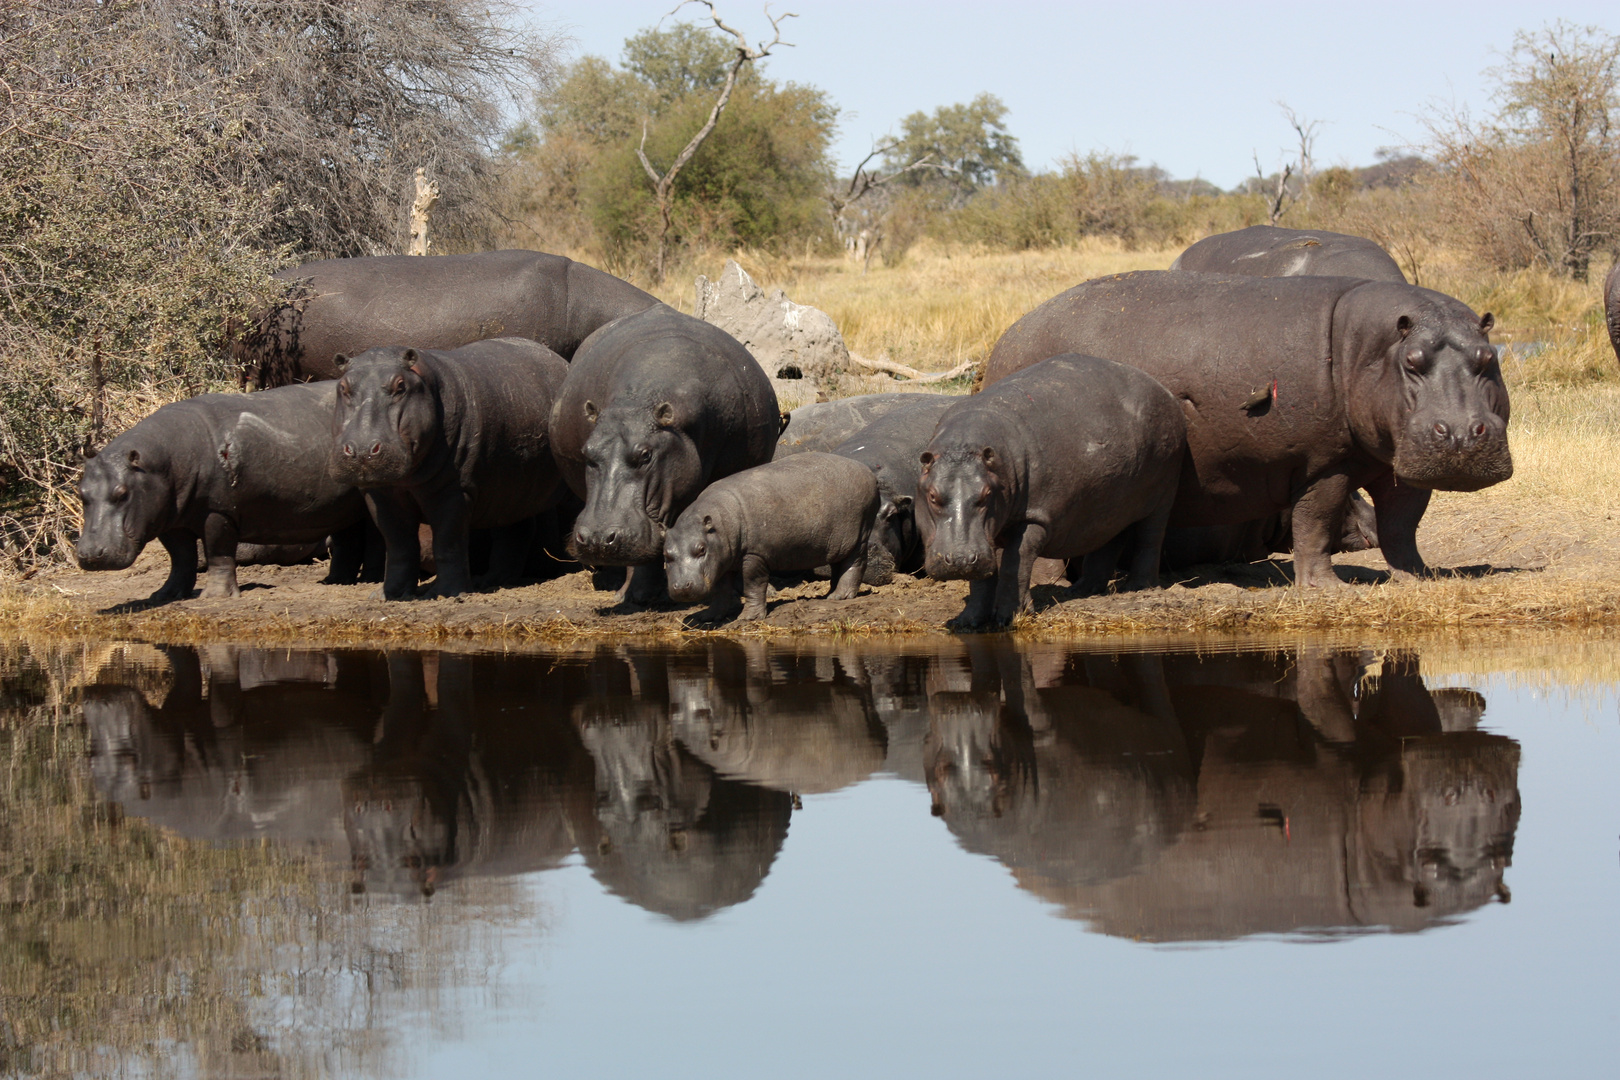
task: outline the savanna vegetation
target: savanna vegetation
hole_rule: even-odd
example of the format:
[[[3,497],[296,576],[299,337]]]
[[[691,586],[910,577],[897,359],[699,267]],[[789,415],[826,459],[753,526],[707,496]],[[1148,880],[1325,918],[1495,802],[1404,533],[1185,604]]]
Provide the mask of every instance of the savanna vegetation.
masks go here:
[[[272,295],[271,270],[309,258],[403,251],[415,168],[438,182],[434,251],[520,246],[569,254],[631,279],[689,310],[691,280],[736,256],[759,281],[832,313],[856,352],[937,370],[983,354],[1013,319],[1057,291],[1102,272],[1166,266],[1185,245],[1212,233],[1265,222],[1367,234],[1391,250],[1411,278],[1496,313],[1511,385],[1569,387],[1615,380],[1596,285],[1620,246],[1620,38],[1562,22],[1518,34],[1493,78],[1497,93],[1482,116],[1429,112],[1423,140],[1364,167],[1323,167],[1313,158],[1315,126],[1287,111],[1278,121],[1298,147],[1276,170],[1227,191],[1100,148],[1045,165],[1023,160],[1014,117],[995,96],[964,86],[963,100],[903,117],[850,175],[831,159],[841,108],[820,88],[773,79],[769,56],[784,27],[754,18],[742,34],[703,4],[628,36],[620,56],[565,59],[559,40],[521,27],[516,10],[458,0],[417,3],[227,0],[205,7],[168,0],[18,0],[0,17],[0,552],[20,573],[65,556],[77,513],[70,485],[82,454],[167,399],[236,384],[223,347],[225,327]]]

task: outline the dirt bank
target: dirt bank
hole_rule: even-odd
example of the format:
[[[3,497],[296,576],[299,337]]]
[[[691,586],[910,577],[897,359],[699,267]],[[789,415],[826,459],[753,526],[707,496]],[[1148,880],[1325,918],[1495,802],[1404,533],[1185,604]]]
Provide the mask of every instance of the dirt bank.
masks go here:
[[[400,641],[539,641],[611,635],[755,634],[910,634],[940,631],[964,606],[965,583],[901,579],[847,602],[827,602],[825,581],[782,585],[762,624],[707,624],[701,605],[620,606],[583,571],[542,583],[448,600],[385,603],[369,598],[374,586],[337,587],[318,585],[324,566],[243,568],[243,596],[234,600],[194,599],[153,608],[143,602],[163,581],[167,558],[155,544],[129,571],[96,574],[64,569],[0,588],[0,615],[20,631],[165,640],[291,641],[385,639]],[[1440,576],[1423,582],[1388,583],[1388,568],[1376,551],[1340,556],[1335,559],[1345,586],[1331,591],[1292,588],[1289,560],[1166,575],[1162,591],[1074,600],[1055,586],[1036,589],[1037,612],[1015,628],[1026,635],[1063,635],[1296,632],[1355,628],[1411,630],[1453,627],[1620,625],[1620,531],[1612,515],[1543,508],[1530,522],[1515,501],[1499,502],[1475,496],[1439,496],[1424,523],[1419,542]]]

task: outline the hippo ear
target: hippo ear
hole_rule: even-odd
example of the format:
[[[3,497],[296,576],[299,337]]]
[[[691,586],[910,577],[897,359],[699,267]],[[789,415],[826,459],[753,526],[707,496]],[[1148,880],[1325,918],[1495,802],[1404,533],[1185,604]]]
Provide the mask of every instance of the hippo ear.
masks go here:
[[[983,448],[981,453],[982,459],[987,466],[993,466],[995,463],[995,454],[992,448],[987,446]]]
[[[1481,334],[1487,334],[1493,329],[1495,322],[1493,314],[1487,311],[1482,317],[1479,326]]]
[[[913,497],[908,495],[897,496],[893,501],[893,508],[896,513],[904,512],[909,510],[913,503]]]
[[[341,371],[346,368],[351,359],[348,355],[340,352],[333,355],[333,364],[336,369]]]
[[[587,423],[594,425],[597,421],[599,417],[599,410],[593,401],[588,400],[584,402],[583,411]]]
[[[712,533],[716,532],[712,516],[706,514],[703,518],[703,528],[706,533]]]
[[[924,451],[920,456],[919,460],[926,471],[932,465],[935,460],[935,455],[930,452]]]
[[[675,411],[670,403],[666,401],[658,404],[654,411],[654,418],[659,427],[672,427],[675,422]]]
[[[87,442],[82,451],[82,460],[87,462],[97,457],[98,451],[95,447],[91,446]]]
[[[139,451],[131,449],[128,454],[127,461],[129,468],[138,471],[141,469],[141,461]]]
[[[1409,316],[1403,315],[1397,319],[1397,329],[1402,340],[1408,336],[1413,327],[1413,321]]]
[[[420,357],[416,350],[407,348],[401,358],[401,366],[410,370],[419,376],[424,375],[419,365]]]

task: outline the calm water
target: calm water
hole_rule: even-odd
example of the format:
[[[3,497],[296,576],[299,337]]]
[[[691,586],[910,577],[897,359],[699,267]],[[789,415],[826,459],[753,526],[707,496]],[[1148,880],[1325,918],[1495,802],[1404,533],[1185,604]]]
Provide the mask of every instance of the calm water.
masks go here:
[[[1413,651],[1110,654],[978,638],[902,649],[706,642],[670,651],[626,646],[524,656],[98,645],[0,654],[0,1075],[413,1076],[1357,1076],[1392,1072],[1436,1076],[1607,1076],[1620,1049],[1620,787],[1617,687],[1599,684],[1538,690],[1533,679],[1448,674]]]

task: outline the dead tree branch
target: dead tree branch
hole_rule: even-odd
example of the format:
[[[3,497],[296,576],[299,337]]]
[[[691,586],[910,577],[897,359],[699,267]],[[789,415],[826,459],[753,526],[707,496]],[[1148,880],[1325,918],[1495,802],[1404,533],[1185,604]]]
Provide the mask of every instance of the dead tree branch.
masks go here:
[[[772,17],[767,6],[766,15],[773,29],[773,39],[752,47],[742,32],[724,23],[711,0],[683,0],[666,17],[673,16],[689,3],[701,4],[706,7],[715,26],[736,39],[735,55],[720,93],[705,123],[680,152],[666,171],[660,174],[644,153],[648,127],[644,121],[641,143],[637,146],[637,157],[652,182],[661,222],[655,278],[660,282],[664,278],[669,235],[672,224],[673,185],[678,174],[689,162],[712,132],[731,97],[742,68],[749,63],[766,58],[776,46],[792,47],[792,43],[781,41],[781,23],[796,16],[794,12]]]

